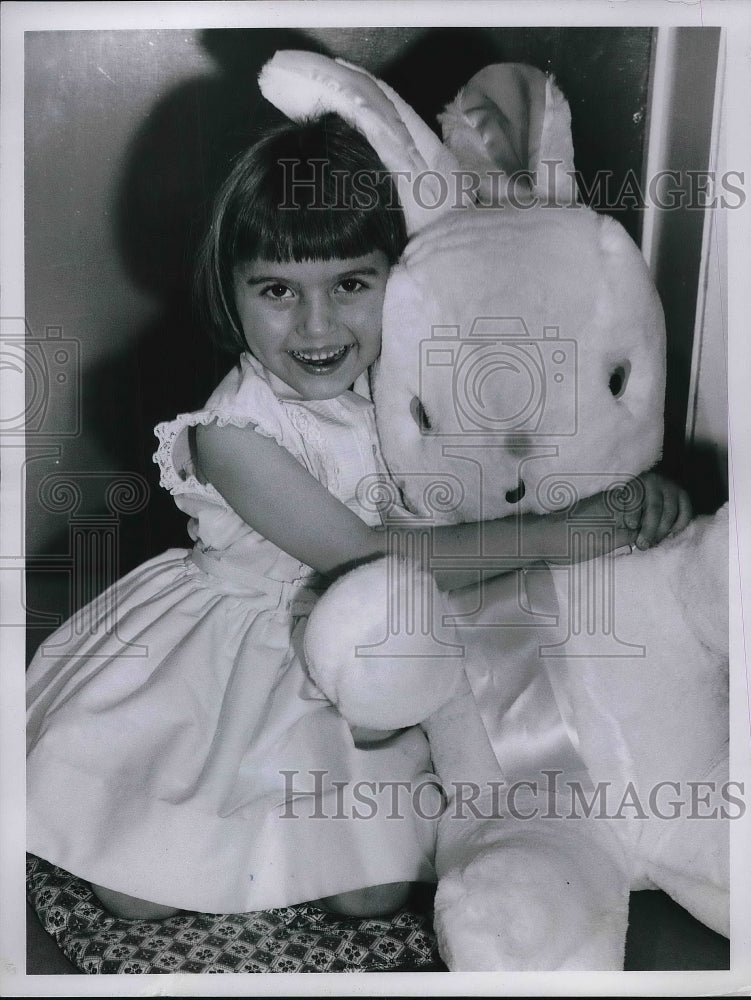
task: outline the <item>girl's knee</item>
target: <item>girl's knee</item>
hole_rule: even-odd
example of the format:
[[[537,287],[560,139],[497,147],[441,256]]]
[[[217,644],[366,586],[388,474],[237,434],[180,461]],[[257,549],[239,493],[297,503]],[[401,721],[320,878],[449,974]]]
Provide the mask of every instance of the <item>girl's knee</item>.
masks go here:
[[[114,915],[121,918],[132,919],[160,920],[180,913],[179,909],[145,900],[99,886],[92,883],[91,888],[105,907]]]
[[[405,904],[412,888],[412,884],[408,882],[398,882],[378,885],[325,897],[315,901],[315,905],[344,916],[355,917],[376,917],[388,915]]]

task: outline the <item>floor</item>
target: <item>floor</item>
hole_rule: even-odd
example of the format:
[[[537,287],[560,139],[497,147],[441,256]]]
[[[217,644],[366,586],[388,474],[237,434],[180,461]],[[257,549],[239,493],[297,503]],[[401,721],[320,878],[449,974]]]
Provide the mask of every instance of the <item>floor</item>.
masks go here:
[[[729,941],[700,924],[662,892],[654,891],[632,893],[629,934],[627,940],[626,971],[647,970],[719,970],[729,968]],[[27,907],[27,975],[64,974],[77,974],[78,970],[67,960],[51,937],[45,932],[32,909]]]

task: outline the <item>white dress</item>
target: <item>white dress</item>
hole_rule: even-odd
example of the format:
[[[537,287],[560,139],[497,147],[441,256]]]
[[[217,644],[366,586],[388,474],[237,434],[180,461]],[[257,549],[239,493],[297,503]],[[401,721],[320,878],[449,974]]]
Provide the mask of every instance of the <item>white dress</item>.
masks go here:
[[[372,404],[363,383],[333,400],[302,401],[246,354],[212,394],[205,408],[156,427],[161,481],[189,517],[194,549],[171,549],[135,569],[43,643],[28,670],[27,849],[87,880],[131,895],[182,908],[215,912],[240,912],[287,905],[378,883],[433,879],[431,822],[418,816],[429,811],[421,792],[431,780],[428,743],[420,728],[405,729],[383,743],[356,746],[347,723],[308,678],[301,651],[305,622],[321,590],[312,571],[258,534],[239,518],[212,486],[199,483],[190,455],[190,427],[211,422],[253,427],[291,452],[330,492],[371,523],[378,523],[378,513],[362,509],[355,492],[364,476],[387,475],[377,446]]]

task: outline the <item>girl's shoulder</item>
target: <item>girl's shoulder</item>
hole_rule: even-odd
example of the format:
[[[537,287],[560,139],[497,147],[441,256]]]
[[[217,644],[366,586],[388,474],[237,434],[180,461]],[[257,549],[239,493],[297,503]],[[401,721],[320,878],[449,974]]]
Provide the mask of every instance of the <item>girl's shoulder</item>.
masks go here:
[[[285,416],[284,409],[269,381],[268,374],[258,361],[249,354],[243,354],[236,365],[231,368],[210,395],[203,408],[192,412],[180,414],[172,420],[157,425],[156,432],[160,436],[160,428],[215,423],[220,426],[230,424],[236,426],[253,426],[262,433],[275,438],[283,444]]]
[[[160,485],[174,494],[188,491],[205,493],[206,489],[196,480],[192,431],[196,426],[203,425],[250,427],[264,436],[272,438],[288,450],[296,452],[297,448],[291,426],[282,406],[271,386],[261,365],[250,354],[243,354],[239,362],[224,377],[212,393],[202,409],[178,415],[171,420],[157,424],[154,431],[159,443],[153,458],[160,470]]]
[[[279,401],[269,381],[268,375],[262,365],[250,354],[244,352],[238,361],[214,389],[201,412],[209,411],[218,415],[245,416],[254,417],[260,412],[280,413],[281,409]]]

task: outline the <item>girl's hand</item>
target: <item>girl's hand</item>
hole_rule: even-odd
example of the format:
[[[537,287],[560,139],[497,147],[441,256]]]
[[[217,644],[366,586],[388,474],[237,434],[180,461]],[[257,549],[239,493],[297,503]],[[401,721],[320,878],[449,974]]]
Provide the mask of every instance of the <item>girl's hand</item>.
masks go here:
[[[665,537],[677,534],[687,526],[692,516],[692,504],[686,491],[670,480],[655,472],[648,472],[639,477],[644,493],[641,506],[625,513],[624,520],[627,527],[638,532],[635,545],[640,549],[647,549],[661,542]]]

